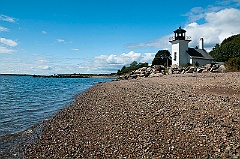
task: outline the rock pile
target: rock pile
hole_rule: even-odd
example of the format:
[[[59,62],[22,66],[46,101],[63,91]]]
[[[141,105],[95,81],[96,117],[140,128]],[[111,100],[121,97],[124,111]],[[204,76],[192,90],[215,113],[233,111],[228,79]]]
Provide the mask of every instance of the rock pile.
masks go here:
[[[166,74],[176,74],[195,73],[204,73],[209,72],[218,73],[222,73],[226,72],[226,69],[224,65],[214,64],[207,64],[204,66],[199,67],[193,66],[180,67],[176,65],[172,65],[171,67],[167,69],[162,65],[155,65],[151,67],[143,67],[133,71],[130,73],[125,75],[119,76],[119,80],[135,79],[141,77],[161,77]]]
[[[224,65],[216,64],[207,64],[204,66],[199,67],[193,66],[180,67],[176,65],[172,65],[168,71],[168,74],[176,74],[193,73],[202,73],[209,72],[218,73],[222,73],[226,72],[226,69]]]
[[[165,73],[165,67],[161,65],[156,65],[152,67],[143,67],[133,71],[129,74],[123,75],[125,76],[121,76],[117,79],[123,80],[121,79],[135,79],[141,77],[160,77],[164,75]]]

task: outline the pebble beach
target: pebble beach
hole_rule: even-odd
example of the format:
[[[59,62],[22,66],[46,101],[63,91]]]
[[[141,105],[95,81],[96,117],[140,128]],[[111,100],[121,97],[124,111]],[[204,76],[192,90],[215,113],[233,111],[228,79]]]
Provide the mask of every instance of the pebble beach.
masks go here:
[[[115,81],[97,84],[76,97],[76,101],[68,107],[60,111],[44,124],[39,139],[35,140],[32,144],[25,146],[24,151],[23,158],[240,158],[240,73],[204,73],[198,74],[169,75],[161,77],[143,78],[128,80]]]

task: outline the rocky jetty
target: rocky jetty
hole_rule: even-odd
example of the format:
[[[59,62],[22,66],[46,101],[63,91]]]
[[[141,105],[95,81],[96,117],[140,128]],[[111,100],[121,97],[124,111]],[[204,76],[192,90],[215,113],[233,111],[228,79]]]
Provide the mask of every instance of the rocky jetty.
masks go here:
[[[43,124],[42,135],[33,144],[25,146],[24,153],[24,158],[240,158],[240,73],[206,73],[197,75],[189,74],[177,74],[161,77],[163,78],[141,78],[133,80],[124,80],[98,84],[89,89],[77,97],[75,103],[68,107],[62,110],[44,125]]]

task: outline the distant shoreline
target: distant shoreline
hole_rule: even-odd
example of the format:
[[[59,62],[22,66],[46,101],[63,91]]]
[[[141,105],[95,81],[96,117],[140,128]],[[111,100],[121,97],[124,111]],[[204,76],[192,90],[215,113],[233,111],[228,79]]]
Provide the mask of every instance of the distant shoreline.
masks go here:
[[[116,78],[116,75],[112,74],[62,74],[46,75],[39,75],[23,74],[0,74],[0,76],[31,76],[35,78]]]
[[[32,76],[34,75],[26,74],[0,74],[0,76]]]

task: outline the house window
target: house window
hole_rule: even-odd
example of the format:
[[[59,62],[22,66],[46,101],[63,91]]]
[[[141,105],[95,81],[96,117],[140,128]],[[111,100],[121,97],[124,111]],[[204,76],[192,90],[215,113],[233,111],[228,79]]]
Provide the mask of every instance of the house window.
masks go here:
[[[177,52],[174,52],[174,61],[176,61],[177,57]]]

